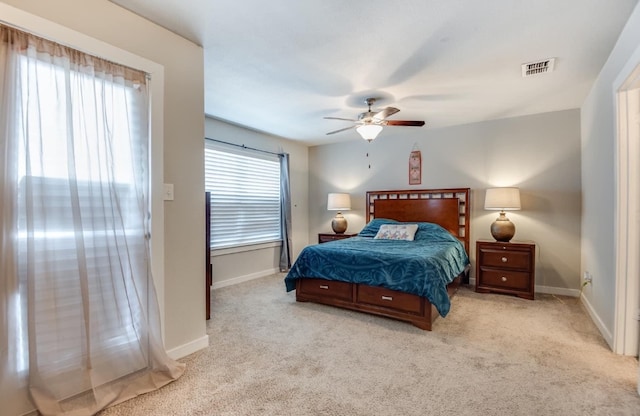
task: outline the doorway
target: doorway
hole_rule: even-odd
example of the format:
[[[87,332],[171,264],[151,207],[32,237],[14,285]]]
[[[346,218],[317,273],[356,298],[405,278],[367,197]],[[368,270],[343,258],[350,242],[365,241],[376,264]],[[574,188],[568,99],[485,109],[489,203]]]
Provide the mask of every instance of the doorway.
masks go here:
[[[640,313],[640,52],[640,47],[629,61],[614,84],[617,108],[616,163],[617,168],[616,187],[616,282],[615,319],[613,349],[618,354],[638,356],[640,351],[639,344],[640,324],[638,320]],[[640,394],[640,368],[639,368],[637,389]]]
[[[618,140],[617,153],[618,161],[616,227],[617,227],[616,320],[614,347],[616,353],[635,356],[638,352],[638,329],[637,312],[639,307],[640,285],[640,167],[640,85],[630,85],[631,88],[618,91]]]

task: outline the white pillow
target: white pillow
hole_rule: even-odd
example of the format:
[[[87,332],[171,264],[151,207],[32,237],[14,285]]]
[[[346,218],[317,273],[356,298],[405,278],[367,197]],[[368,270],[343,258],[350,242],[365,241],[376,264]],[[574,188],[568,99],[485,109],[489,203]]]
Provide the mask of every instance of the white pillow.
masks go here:
[[[410,241],[414,241],[414,236],[418,228],[418,224],[382,224],[374,238],[375,239],[403,240]]]

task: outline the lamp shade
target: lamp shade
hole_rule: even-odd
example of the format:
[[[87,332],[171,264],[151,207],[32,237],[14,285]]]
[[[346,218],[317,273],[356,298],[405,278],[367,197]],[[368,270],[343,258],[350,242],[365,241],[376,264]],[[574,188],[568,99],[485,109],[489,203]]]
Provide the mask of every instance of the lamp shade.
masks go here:
[[[327,210],[335,210],[339,211],[344,210],[351,210],[351,204],[350,195],[347,193],[329,193],[328,196],[327,206]]]
[[[355,129],[360,134],[362,138],[368,141],[374,140],[381,131],[382,131],[383,127],[379,125],[373,124],[365,124]]]
[[[486,190],[485,200],[485,204],[484,206],[485,210],[499,210],[503,211],[508,210],[520,210],[521,208],[519,188],[513,187],[504,187],[500,188],[490,188]]]

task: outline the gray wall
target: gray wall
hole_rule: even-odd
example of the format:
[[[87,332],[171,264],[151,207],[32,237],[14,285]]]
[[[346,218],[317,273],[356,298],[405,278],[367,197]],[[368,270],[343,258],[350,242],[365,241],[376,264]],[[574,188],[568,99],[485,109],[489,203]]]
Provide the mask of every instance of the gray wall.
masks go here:
[[[582,255],[582,270],[588,270],[593,276],[593,286],[585,288],[584,294],[606,339],[611,346],[614,328],[616,279],[615,272],[615,209],[616,167],[614,157],[616,134],[616,118],[613,87],[614,81],[638,46],[640,37],[640,7],[637,5],[620,36],[617,43],[593,86],[581,109],[582,180],[583,184]]]
[[[358,232],[365,224],[365,194],[367,190],[426,188],[470,187],[472,191],[471,220],[471,258],[475,268],[475,239],[491,238],[489,226],[497,216],[497,212],[483,210],[485,188],[496,186],[517,186],[521,188],[522,210],[509,212],[508,216],[516,225],[515,240],[534,240],[537,244],[536,283],[538,290],[576,296],[580,283],[580,234],[581,200],[580,127],[579,110],[571,110],[471,124],[436,130],[428,129],[386,128],[372,144],[359,138],[345,143],[311,147],[309,154],[309,240],[316,241],[318,232],[331,232],[330,223],[334,213],[326,210],[327,193],[339,191],[352,194],[352,211],[343,212],[349,223],[348,232]],[[414,144],[422,151],[422,185],[408,186],[408,158]],[[344,133],[358,137],[355,132]]]
[[[205,127],[205,133],[206,137],[240,145],[273,152],[285,152],[290,154],[290,183],[292,203],[292,250],[294,259],[304,246],[308,244],[308,149],[305,145],[274,136],[254,131],[211,118],[206,118]],[[279,246],[248,251],[231,253],[220,255],[214,252],[212,259],[214,288],[270,274],[279,270]]]

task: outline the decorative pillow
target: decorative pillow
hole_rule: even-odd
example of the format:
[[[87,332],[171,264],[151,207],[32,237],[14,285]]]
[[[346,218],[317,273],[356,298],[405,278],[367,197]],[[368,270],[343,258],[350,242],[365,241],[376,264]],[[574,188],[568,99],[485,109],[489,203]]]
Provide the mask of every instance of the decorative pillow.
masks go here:
[[[374,239],[381,239],[414,241],[414,236],[418,228],[418,224],[385,224],[380,226],[378,233],[375,235]]]

